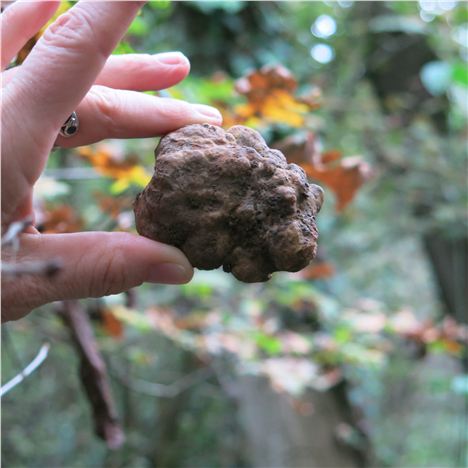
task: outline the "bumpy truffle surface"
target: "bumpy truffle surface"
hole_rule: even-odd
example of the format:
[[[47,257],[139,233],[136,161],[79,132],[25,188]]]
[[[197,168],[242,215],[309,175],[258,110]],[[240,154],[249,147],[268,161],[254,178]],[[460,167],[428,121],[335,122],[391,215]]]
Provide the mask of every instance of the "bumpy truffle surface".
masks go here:
[[[314,222],[323,200],[323,192],[320,187],[309,183],[302,168],[288,163],[280,151],[269,148],[258,132],[243,126],[235,126],[226,131],[221,128],[207,124],[196,124],[184,127],[163,137],[155,151],[156,161],[154,174],[148,186],[138,195],[134,207],[137,231],[142,235],[180,248],[194,267],[206,270],[214,269],[222,265],[224,270],[244,282],[260,282],[268,280],[274,271],[297,271],[308,265],[315,255],[318,233]]]

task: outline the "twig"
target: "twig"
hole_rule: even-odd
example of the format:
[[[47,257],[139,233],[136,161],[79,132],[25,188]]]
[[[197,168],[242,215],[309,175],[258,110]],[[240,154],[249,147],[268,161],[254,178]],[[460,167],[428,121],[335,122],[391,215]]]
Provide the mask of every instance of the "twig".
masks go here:
[[[83,309],[77,301],[62,301],[59,313],[65,325],[70,331],[72,339],[80,359],[80,378],[93,412],[96,434],[105,441],[109,449],[117,449],[123,444],[125,437],[119,422],[108,379],[106,366],[97,344],[87,312]]]
[[[5,384],[1,386],[0,391],[0,397],[2,397],[12,389],[20,383],[28,376],[34,372],[45,360],[47,358],[50,346],[48,343],[43,344],[35,358],[17,375]]]
[[[137,297],[136,290],[134,289],[130,289],[125,292],[126,300],[125,304],[127,308],[135,308],[137,303]]]
[[[1,273],[6,276],[14,278],[25,275],[40,275],[52,277],[62,269],[62,261],[57,258],[44,261],[15,262],[16,256],[20,246],[20,234],[25,231],[28,227],[32,225],[33,219],[30,215],[21,220],[11,223],[8,227],[5,234],[1,237],[1,246],[3,250],[6,247],[11,246],[13,253],[8,259],[14,261],[1,262]]]
[[[17,251],[19,240],[19,235],[28,227],[32,224],[32,217],[28,216],[28,217],[10,224],[6,232],[1,239],[1,247],[3,248],[9,245],[13,245],[13,246]]]
[[[17,263],[5,262],[1,262],[1,269],[2,275],[13,277],[17,277],[25,275],[45,275],[43,276],[51,277],[58,273],[62,268],[62,261],[59,259],[52,259],[45,261],[36,261]]]

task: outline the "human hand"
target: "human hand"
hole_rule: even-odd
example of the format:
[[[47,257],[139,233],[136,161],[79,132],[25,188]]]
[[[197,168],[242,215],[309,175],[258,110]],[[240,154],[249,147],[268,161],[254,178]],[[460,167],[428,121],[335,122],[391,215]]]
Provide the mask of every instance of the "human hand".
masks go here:
[[[105,138],[152,137],[192,123],[222,123],[219,112],[211,107],[151,96],[136,91],[160,89],[174,85],[186,76],[189,70],[189,61],[180,53],[145,55],[109,56],[144,2],[79,2],[49,27],[21,66],[3,71],[2,123],[2,230],[13,222],[33,215],[32,198],[34,185],[43,170],[54,144],[67,147],[89,144]],[[20,250],[14,254],[16,261],[45,261],[57,257],[62,260],[63,267],[59,274],[50,279],[45,276],[22,276],[10,281],[2,275],[2,322],[20,318],[36,307],[57,300],[101,296],[118,293],[147,282],[178,284],[191,280],[193,270],[183,253],[176,248],[128,233],[91,232],[67,234],[39,234],[33,227],[20,237]],[[33,36],[53,15],[59,2],[35,2],[15,2],[1,15],[2,35],[1,65],[4,70],[29,37]],[[57,137],[60,128],[74,110],[80,121],[79,131],[70,138]],[[13,255],[5,249],[2,258],[7,261]]]

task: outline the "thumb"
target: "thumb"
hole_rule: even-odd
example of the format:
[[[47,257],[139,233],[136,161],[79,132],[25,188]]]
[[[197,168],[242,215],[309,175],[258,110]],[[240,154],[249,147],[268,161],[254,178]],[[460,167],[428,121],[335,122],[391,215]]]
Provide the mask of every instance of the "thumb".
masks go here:
[[[18,262],[41,261],[48,261],[54,258],[60,259],[62,267],[58,274],[50,278],[45,275],[23,276],[12,281],[2,278],[2,304],[3,320],[18,319],[34,308],[52,301],[90,297],[98,297],[122,292],[146,282],[173,284],[187,283],[193,275],[193,269],[182,252],[174,247],[150,240],[143,237],[127,233],[86,232],[69,234],[26,234],[21,237],[21,246]]]

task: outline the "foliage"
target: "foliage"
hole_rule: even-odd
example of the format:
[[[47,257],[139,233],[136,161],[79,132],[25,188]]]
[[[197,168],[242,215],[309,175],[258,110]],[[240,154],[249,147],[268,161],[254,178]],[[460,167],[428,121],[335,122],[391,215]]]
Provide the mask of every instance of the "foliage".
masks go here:
[[[118,461],[90,437],[90,422],[73,368],[75,364],[58,322],[48,308],[9,328],[21,357],[33,355],[42,338],[52,341],[51,356],[34,382],[26,383],[4,401],[4,421],[11,429],[4,439],[4,456],[10,465],[29,464],[34,457],[45,466],[73,461],[77,465],[153,466],[163,457],[172,466],[243,466],[246,462],[231,388],[246,375],[266,376],[275,390],[292,397],[298,406],[307,390],[331,391],[345,379],[353,384],[352,399],[363,406],[380,465],[455,465],[455,455],[444,449],[456,443],[447,436],[429,430],[437,424],[454,429],[452,410],[445,411],[447,400],[462,401],[464,389],[459,369],[441,377],[434,404],[439,416],[407,410],[410,425],[417,427],[409,439],[385,424],[385,405],[395,387],[410,379],[422,359],[446,358],[451,364],[462,356],[467,330],[443,314],[419,236],[436,231],[455,238],[466,236],[466,95],[468,87],[466,69],[466,7],[461,4],[445,10],[442,2],[382,2],[382,6],[349,2],[148,2],[114,53],[181,49],[192,59],[193,75],[168,92],[171,96],[218,106],[223,112],[226,127],[239,123],[257,128],[273,145],[306,170],[312,181],[325,185],[326,203],[318,218],[321,235],[319,258],[300,274],[278,274],[266,285],[240,285],[222,272],[198,272],[192,282],[182,287],[144,286],[138,290],[138,301],[130,306],[125,295],[85,301],[107,360],[129,440]],[[61,152],[59,159],[53,157],[37,191],[38,225],[43,232],[71,232],[79,230],[110,229],[134,231],[131,201],[148,180],[155,141],[113,142]],[[407,93],[380,99],[368,75],[371,64],[370,43],[380,34],[386,34],[387,55],[377,57],[382,63],[391,60],[393,43],[404,44],[413,37],[423,37],[436,57],[422,66],[413,78],[423,90],[425,106],[415,110],[409,120],[405,120]],[[209,377],[192,381],[185,391],[170,398],[158,396],[158,385],[171,385],[203,368],[210,370]],[[4,358],[4,376],[19,371],[10,349]],[[438,129],[431,106],[443,108],[447,130]],[[324,46],[333,58],[327,62],[319,62],[316,46]],[[328,16],[336,27],[332,35],[316,21]],[[418,388],[427,399],[434,393],[428,380]],[[41,409],[44,400],[50,401],[50,415]],[[56,431],[56,413],[63,414]],[[31,423],[30,414],[39,414]]]

